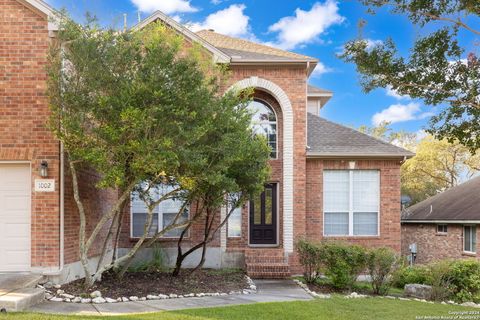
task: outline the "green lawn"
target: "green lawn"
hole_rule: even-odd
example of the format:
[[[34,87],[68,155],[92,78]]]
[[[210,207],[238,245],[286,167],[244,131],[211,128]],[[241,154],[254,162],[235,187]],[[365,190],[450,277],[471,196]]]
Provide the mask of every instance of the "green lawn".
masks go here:
[[[361,299],[346,299],[340,296],[335,296],[331,299],[322,300],[276,303],[267,303],[207,309],[197,309],[149,314],[107,317],[108,319],[131,320],[162,320],[225,319],[234,320],[238,319],[267,320],[289,319],[300,320],[312,319],[321,320],[363,319],[367,320],[376,319],[400,320],[409,319],[420,319],[426,316],[441,316],[448,317],[451,312],[457,312],[480,311],[477,309],[455,306],[408,301],[375,298]],[[90,316],[55,316],[26,313],[0,315],[0,319],[39,320],[87,319],[92,320],[102,318]]]

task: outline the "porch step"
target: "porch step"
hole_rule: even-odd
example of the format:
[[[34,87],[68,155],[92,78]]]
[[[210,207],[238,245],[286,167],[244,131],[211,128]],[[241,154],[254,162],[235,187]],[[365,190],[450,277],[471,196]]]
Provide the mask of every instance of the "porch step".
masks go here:
[[[42,281],[44,277],[42,275],[28,274],[9,274],[0,274],[0,309],[6,309],[6,311],[20,311],[39,303],[44,300],[45,289],[41,288],[36,288],[36,285]]]
[[[253,278],[262,279],[284,279],[290,277],[290,268],[288,262],[285,257],[283,249],[273,248],[257,248],[253,249],[247,249],[245,252],[245,259],[247,275]]]
[[[4,308],[7,312],[16,311],[22,311],[43,301],[45,296],[45,289],[37,288],[26,288],[22,289],[19,289],[8,293],[4,295],[0,296],[0,309]]]
[[[262,279],[284,279],[290,277],[290,266],[286,263],[269,263],[267,264],[247,264],[247,273],[251,278]]]

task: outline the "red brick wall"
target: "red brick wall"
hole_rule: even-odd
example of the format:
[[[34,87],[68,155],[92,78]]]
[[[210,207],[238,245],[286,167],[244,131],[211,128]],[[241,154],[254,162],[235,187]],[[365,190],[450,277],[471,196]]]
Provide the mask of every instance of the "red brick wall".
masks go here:
[[[86,233],[88,237],[100,218],[112,208],[114,203],[118,196],[117,191],[105,189],[96,189],[95,184],[99,179],[99,175],[92,170],[84,169],[78,170],[78,179],[80,195],[84,207],[87,220]],[[65,201],[64,206],[65,210],[64,219],[64,254],[65,264],[75,262],[79,260],[79,234],[80,220],[78,212],[78,208],[73,196],[73,191],[72,180],[68,164],[65,164]],[[90,257],[95,256],[100,254],[111,223],[109,220],[103,227],[89,253]]]
[[[413,243],[417,243],[417,250],[416,263],[423,264],[442,259],[456,259],[476,257],[480,258],[477,248],[477,254],[463,253],[463,225],[449,224],[447,234],[441,234],[437,233],[437,224],[416,224],[404,223],[401,227],[402,236],[401,243],[401,251],[403,256],[410,256],[409,245]],[[477,243],[480,235],[479,226],[477,226]]]
[[[227,85],[227,87],[239,81],[254,76],[268,80],[276,84],[287,94],[292,106],[294,117],[294,199],[295,202],[293,210],[294,220],[294,239],[300,235],[305,234],[305,203],[306,199],[305,190],[306,156],[306,95],[307,75],[305,66],[284,66],[280,67],[272,66],[232,66],[232,76]],[[279,220],[280,226],[279,239],[280,247],[283,247],[283,161],[283,157],[282,160],[270,162],[272,169],[272,178],[271,182],[279,182],[278,186],[279,190]],[[227,244],[232,250],[242,244],[246,247],[248,236],[248,208],[243,210],[242,219],[242,223],[243,231],[241,240],[235,239],[228,239]],[[276,111],[281,107],[276,103],[271,96],[270,100]],[[283,133],[283,113],[282,115],[279,132]],[[283,135],[279,135],[282,145],[279,150],[283,150]],[[277,111],[277,115],[282,114]]]
[[[53,137],[46,126],[46,121],[48,113],[47,99],[45,95],[46,85],[46,73],[45,68],[49,42],[47,18],[14,0],[0,0],[0,161],[11,160],[31,161],[32,177],[32,191],[34,179],[39,178],[38,169],[42,160],[47,160],[49,167],[49,178],[56,180],[56,192],[39,194],[32,192],[32,238],[31,242],[32,266],[37,267],[48,266],[53,267],[59,265],[59,143]]]
[[[334,238],[369,247],[388,246],[399,252],[400,250],[400,162],[393,160],[356,160],[356,169],[380,169],[380,235],[371,237],[342,237]],[[307,162],[307,209],[306,213],[307,219],[307,238],[317,241],[324,239],[323,234],[323,170],[330,169],[348,169],[348,160],[332,160],[310,159]]]

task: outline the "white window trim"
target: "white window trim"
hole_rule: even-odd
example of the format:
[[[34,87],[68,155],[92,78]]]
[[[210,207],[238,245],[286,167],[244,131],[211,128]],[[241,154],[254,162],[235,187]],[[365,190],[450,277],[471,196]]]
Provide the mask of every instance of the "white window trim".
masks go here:
[[[446,224],[437,224],[436,227],[436,233],[439,234],[443,235],[448,234],[448,225]],[[445,226],[447,227],[447,231],[439,231],[439,226]]]
[[[475,249],[474,247],[475,251],[471,251],[465,250],[465,228],[467,227],[471,228],[475,228],[475,238],[476,236],[476,226],[474,225],[464,225],[463,228],[463,236],[462,238],[463,242],[462,246],[463,250],[464,253],[471,254],[476,254],[476,247]],[[473,241],[471,244],[472,248],[473,246]],[[478,241],[475,241],[475,245],[476,243]]]
[[[133,239],[138,239],[141,237],[137,236],[133,236],[133,216],[134,215],[133,210],[133,192],[130,196],[130,238]],[[158,216],[158,220],[157,227],[158,225],[158,230],[162,230],[163,228],[163,212],[157,212]],[[157,240],[168,239],[178,239],[181,237],[177,236],[162,236]],[[188,212],[188,214],[187,219],[190,219],[191,211],[191,206],[187,206]],[[188,229],[186,234],[184,238],[189,238],[190,236],[190,229]],[[147,236],[147,239],[152,238],[151,236]],[[157,207],[160,208],[160,205]]]
[[[376,169],[365,169],[365,171],[377,171],[379,176],[379,185],[377,215],[377,234],[373,235],[354,235],[353,232],[353,172],[362,170],[356,170],[342,169],[337,171],[348,171],[349,173],[349,225],[348,227],[349,231],[349,235],[325,235],[325,213],[324,206],[322,209],[322,215],[323,213],[322,222],[322,229],[323,237],[328,238],[365,238],[380,237],[380,227],[381,221],[380,219],[381,215],[380,211],[381,203],[380,204],[381,196],[381,171]],[[323,207],[325,202],[324,193],[323,192]],[[324,171],[328,170],[335,171],[331,169],[325,169]],[[324,179],[322,182],[322,187],[324,184]],[[322,178],[323,180],[323,173]]]

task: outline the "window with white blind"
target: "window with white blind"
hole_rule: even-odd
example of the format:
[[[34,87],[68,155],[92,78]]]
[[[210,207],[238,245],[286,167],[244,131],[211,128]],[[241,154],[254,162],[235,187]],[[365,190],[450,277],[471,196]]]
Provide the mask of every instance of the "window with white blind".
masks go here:
[[[379,171],[375,170],[325,170],[323,174],[324,179],[323,183],[324,195],[324,236],[373,236],[378,235],[379,225],[379,194],[380,184]]]
[[[149,231],[149,236],[154,236],[160,229],[160,231],[172,224],[175,217],[182,207],[183,201],[175,199],[169,199],[163,201],[154,209],[152,225]],[[147,208],[144,203],[139,197],[137,193],[132,193],[131,198],[131,236],[134,238],[141,237],[143,234],[145,224],[147,217]],[[153,200],[158,199],[162,196],[173,190],[172,186],[159,185],[158,187],[151,189],[150,196]],[[182,231],[180,227],[167,232],[162,236],[166,238],[179,237]],[[182,213],[181,217],[177,220],[177,224],[188,220],[189,212],[188,205]]]

